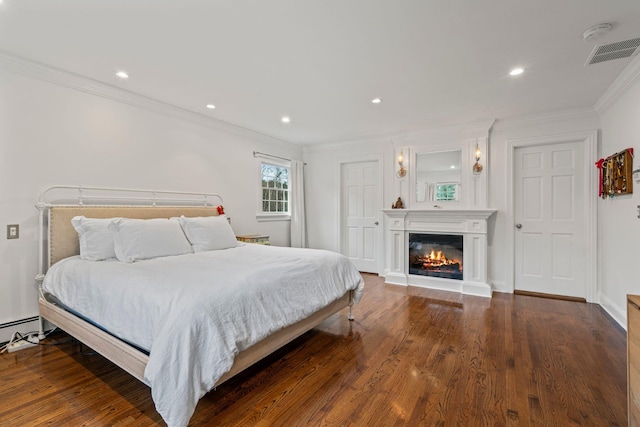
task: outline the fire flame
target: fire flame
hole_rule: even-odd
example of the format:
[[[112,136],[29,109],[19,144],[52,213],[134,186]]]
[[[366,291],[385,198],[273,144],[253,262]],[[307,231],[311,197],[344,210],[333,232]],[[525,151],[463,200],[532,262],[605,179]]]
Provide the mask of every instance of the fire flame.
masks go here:
[[[423,268],[427,268],[427,269],[440,267],[445,266],[452,266],[457,264],[458,268],[461,270],[461,266],[462,264],[460,260],[446,258],[445,254],[441,251],[436,251],[433,249],[431,249],[430,253],[425,255],[419,259],[423,265]]]

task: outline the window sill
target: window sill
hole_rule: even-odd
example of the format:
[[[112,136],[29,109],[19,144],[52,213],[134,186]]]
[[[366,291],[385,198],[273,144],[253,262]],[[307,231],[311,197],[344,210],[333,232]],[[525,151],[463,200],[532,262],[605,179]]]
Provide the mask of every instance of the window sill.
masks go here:
[[[288,221],[292,220],[290,214],[269,214],[259,213],[255,215],[258,222],[275,221]]]

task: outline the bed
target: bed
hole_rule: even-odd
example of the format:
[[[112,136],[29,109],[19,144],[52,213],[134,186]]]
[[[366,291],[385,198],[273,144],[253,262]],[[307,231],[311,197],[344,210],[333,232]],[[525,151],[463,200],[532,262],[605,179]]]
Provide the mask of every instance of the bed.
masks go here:
[[[363,282],[358,272],[344,256],[326,251],[272,247],[240,243],[216,250],[198,249],[194,242],[190,248],[194,251],[125,262],[118,261],[124,249],[115,257],[102,260],[83,259],[79,254],[84,241],[78,238],[77,218],[108,221],[115,240],[129,238],[125,226],[169,222],[182,218],[180,224],[190,243],[195,241],[188,228],[194,224],[226,222],[222,206],[211,202],[219,195],[59,186],[45,190],[37,206],[40,210],[42,249],[40,253],[41,273],[37,278],[41,288],[39,304],[41,317],[64,330],[151,387],[155,407],[169,426],[186,426],[199,399],[207,392],[317,325],[330,316],[348,307],[351,320],[351,308],[361,295]],[[77,193],[73,204],[61,192]],[[123,197],[118,194],[132,192],[134,196]],[[48,201],[54,194],[59,195],[55,202]]]

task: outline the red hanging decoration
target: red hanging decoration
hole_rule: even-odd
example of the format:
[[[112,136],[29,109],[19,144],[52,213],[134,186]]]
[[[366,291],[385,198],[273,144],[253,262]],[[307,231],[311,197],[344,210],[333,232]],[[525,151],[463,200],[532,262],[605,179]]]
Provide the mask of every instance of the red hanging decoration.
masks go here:
[[[605,159],[601,157],[595,164],[599,171],[599,177],[598,181],[599,185],[598,192],[598,196],[601,197],[603,196],[603,179],[602,175],[603,171],[602,170]]]
[[[225,214],[224,209],[225,208],[221,205],[218,205],[216,208],[219,215],[223,215]]]

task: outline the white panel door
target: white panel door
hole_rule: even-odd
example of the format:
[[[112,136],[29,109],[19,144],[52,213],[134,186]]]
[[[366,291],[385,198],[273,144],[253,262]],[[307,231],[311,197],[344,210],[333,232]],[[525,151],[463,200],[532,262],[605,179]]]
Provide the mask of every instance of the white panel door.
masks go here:
[[[341,243],[342,253],[348,257],[360,271],[378,273],[379,220],[378,216],[381,208],[380,203],[380,191],[378,187],[378,161],[368,161],[366,162],[343,163],[341,167]]]
[[[586,269],[585,224],[583,215],[585,178],[583,165],[586,160],[584,147],[581,142],[565,143],[516,148],[515,153],[515,252],[515,289],[526,291],[584,298],[586,294],[585,273]]]

